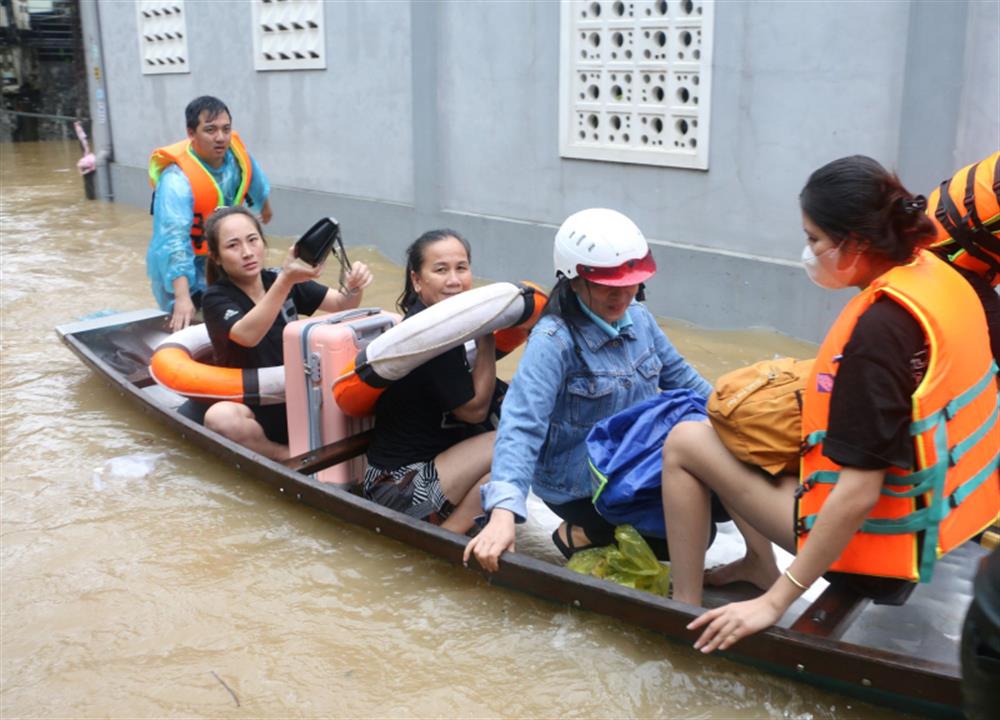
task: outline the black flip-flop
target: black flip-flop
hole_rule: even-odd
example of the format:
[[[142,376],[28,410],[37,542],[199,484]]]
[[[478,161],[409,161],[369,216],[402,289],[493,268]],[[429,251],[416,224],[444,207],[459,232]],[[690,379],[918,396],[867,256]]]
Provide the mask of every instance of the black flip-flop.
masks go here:
[[[568,543],[563,541],[558,532],[560,525],[553,531],[552,536],[553,542],[557,548],[564,556],[568,560],[577,552],[595,547],[593,543],[578,547],[574,543],[572,531],[574,525],[570,523],[566,523],[566,534]]]

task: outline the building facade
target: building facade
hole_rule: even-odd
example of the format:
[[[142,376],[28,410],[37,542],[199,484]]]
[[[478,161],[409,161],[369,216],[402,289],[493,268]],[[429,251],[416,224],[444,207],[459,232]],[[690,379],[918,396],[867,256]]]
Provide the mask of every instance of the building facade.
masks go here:
[[[811,170],[834,158],[859,152],[897,170],[911,190],[929,192],[942,178],[1000,147],[1000,5],[994,1],[720,2],[693,0],[610,2],[309,2],[97,1],[83,16],[92,115],[110,148],[110,191],[114,200],[149,207],[146,161],[152,149],[184,136],[183,107],[198,94],[218,95],[232,108],[234,124],[274,184],[272,233],[295,235],[321,215],[336,215],[350,244],[372,244],[394,260],[421,231],[443,225],[463,232],[473,244],[475,273],[489,279],[528,279],[551,285],[551,246],[555,228],[571,212],[594,205],[615,208],[632,217],[651,241],[660,270],[647,291],[652,311],[712,327],[769,327],[804,339],[819,340],[848,295],[812,288],[797,262],[804,240],[796,196]]]

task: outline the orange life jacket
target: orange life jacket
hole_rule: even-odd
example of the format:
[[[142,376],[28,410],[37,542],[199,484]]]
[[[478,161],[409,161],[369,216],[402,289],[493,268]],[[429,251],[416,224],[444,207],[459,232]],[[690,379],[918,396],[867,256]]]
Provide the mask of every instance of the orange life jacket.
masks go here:
[[[196,255],[208,255],[208,248],[203,239],[204,221],[215,209],[225,204],[223,194],[215,180],[191,147],[189,138],[153,151],[150,158],[149,169],[150,182],[155,192],[162,173],[169,165],[176,164],[185,174],[191,186],[194,200],[192,225],[190,235],[193,249]],[[248,153],[238,134],[233,130],[230,147],[240,167],[242,175],[241,182],[233,201],[233,205],[242,204],[250,184],[252,173],[252,164]]]
[[[798,546],[801,550],[842,468],[822,454],[838,360],[860,317],[880,296],[887,296],[909,311],[920,325],[928,342],[929,362],[926,373],[912,397],[911,434],[915,448],[916,468],[912,471],[891,467],[887,472],[879,500],[861,528],[829,569],[837,571],[928,582],[936,560],[995,521],[1000,513],[1000,426],[998,422],[997,368],[991,356],[986,323],[981,304],[967,281],[932,253],[923,250],[912,263],[889,270],[849,302],[822,343],[806,388],[803,409],[803,452],[796,510]]]
[[[937,234],[933,247],[955,265],[971,270],[987,278],[994,286],[1000,284],[1000,150],[983,160],[963,168],[933,191],[928,199],[927,213],[935,223]]]

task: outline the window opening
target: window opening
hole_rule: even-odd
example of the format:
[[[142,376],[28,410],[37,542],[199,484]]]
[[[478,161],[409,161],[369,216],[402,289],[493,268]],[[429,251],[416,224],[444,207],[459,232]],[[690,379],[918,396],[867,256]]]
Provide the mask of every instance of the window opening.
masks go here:
[[[563,157],[701,169],[708,168],[708,146],[714,2],[709,0],[572,0],[562,3],[560,70],[560,152]]]
[[[136,4],[138,34],[141,70],[143,74],[190,73],[188,61],[186,17],[184,0],[165,1],[161,0],[139,0]]]
[[[254,66],[257,71],[326,69],[324,23],[324,0],[252,0],[252,15],[254,47]]]

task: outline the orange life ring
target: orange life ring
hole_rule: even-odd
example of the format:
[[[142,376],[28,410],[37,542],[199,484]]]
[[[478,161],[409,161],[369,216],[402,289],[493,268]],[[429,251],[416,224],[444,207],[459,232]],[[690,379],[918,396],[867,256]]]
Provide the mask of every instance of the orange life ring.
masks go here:
[[[219,367],[200,361],[211,355],[211,343],[207,328],[204,324],[190,326],[171,335],[158,345],[150,362],[150,374],[157,383],[179,394],[192,399],[216,401],[225,400],[258,405],[279,404],[285,402],[285,375],[283,366],[254,369]]]

